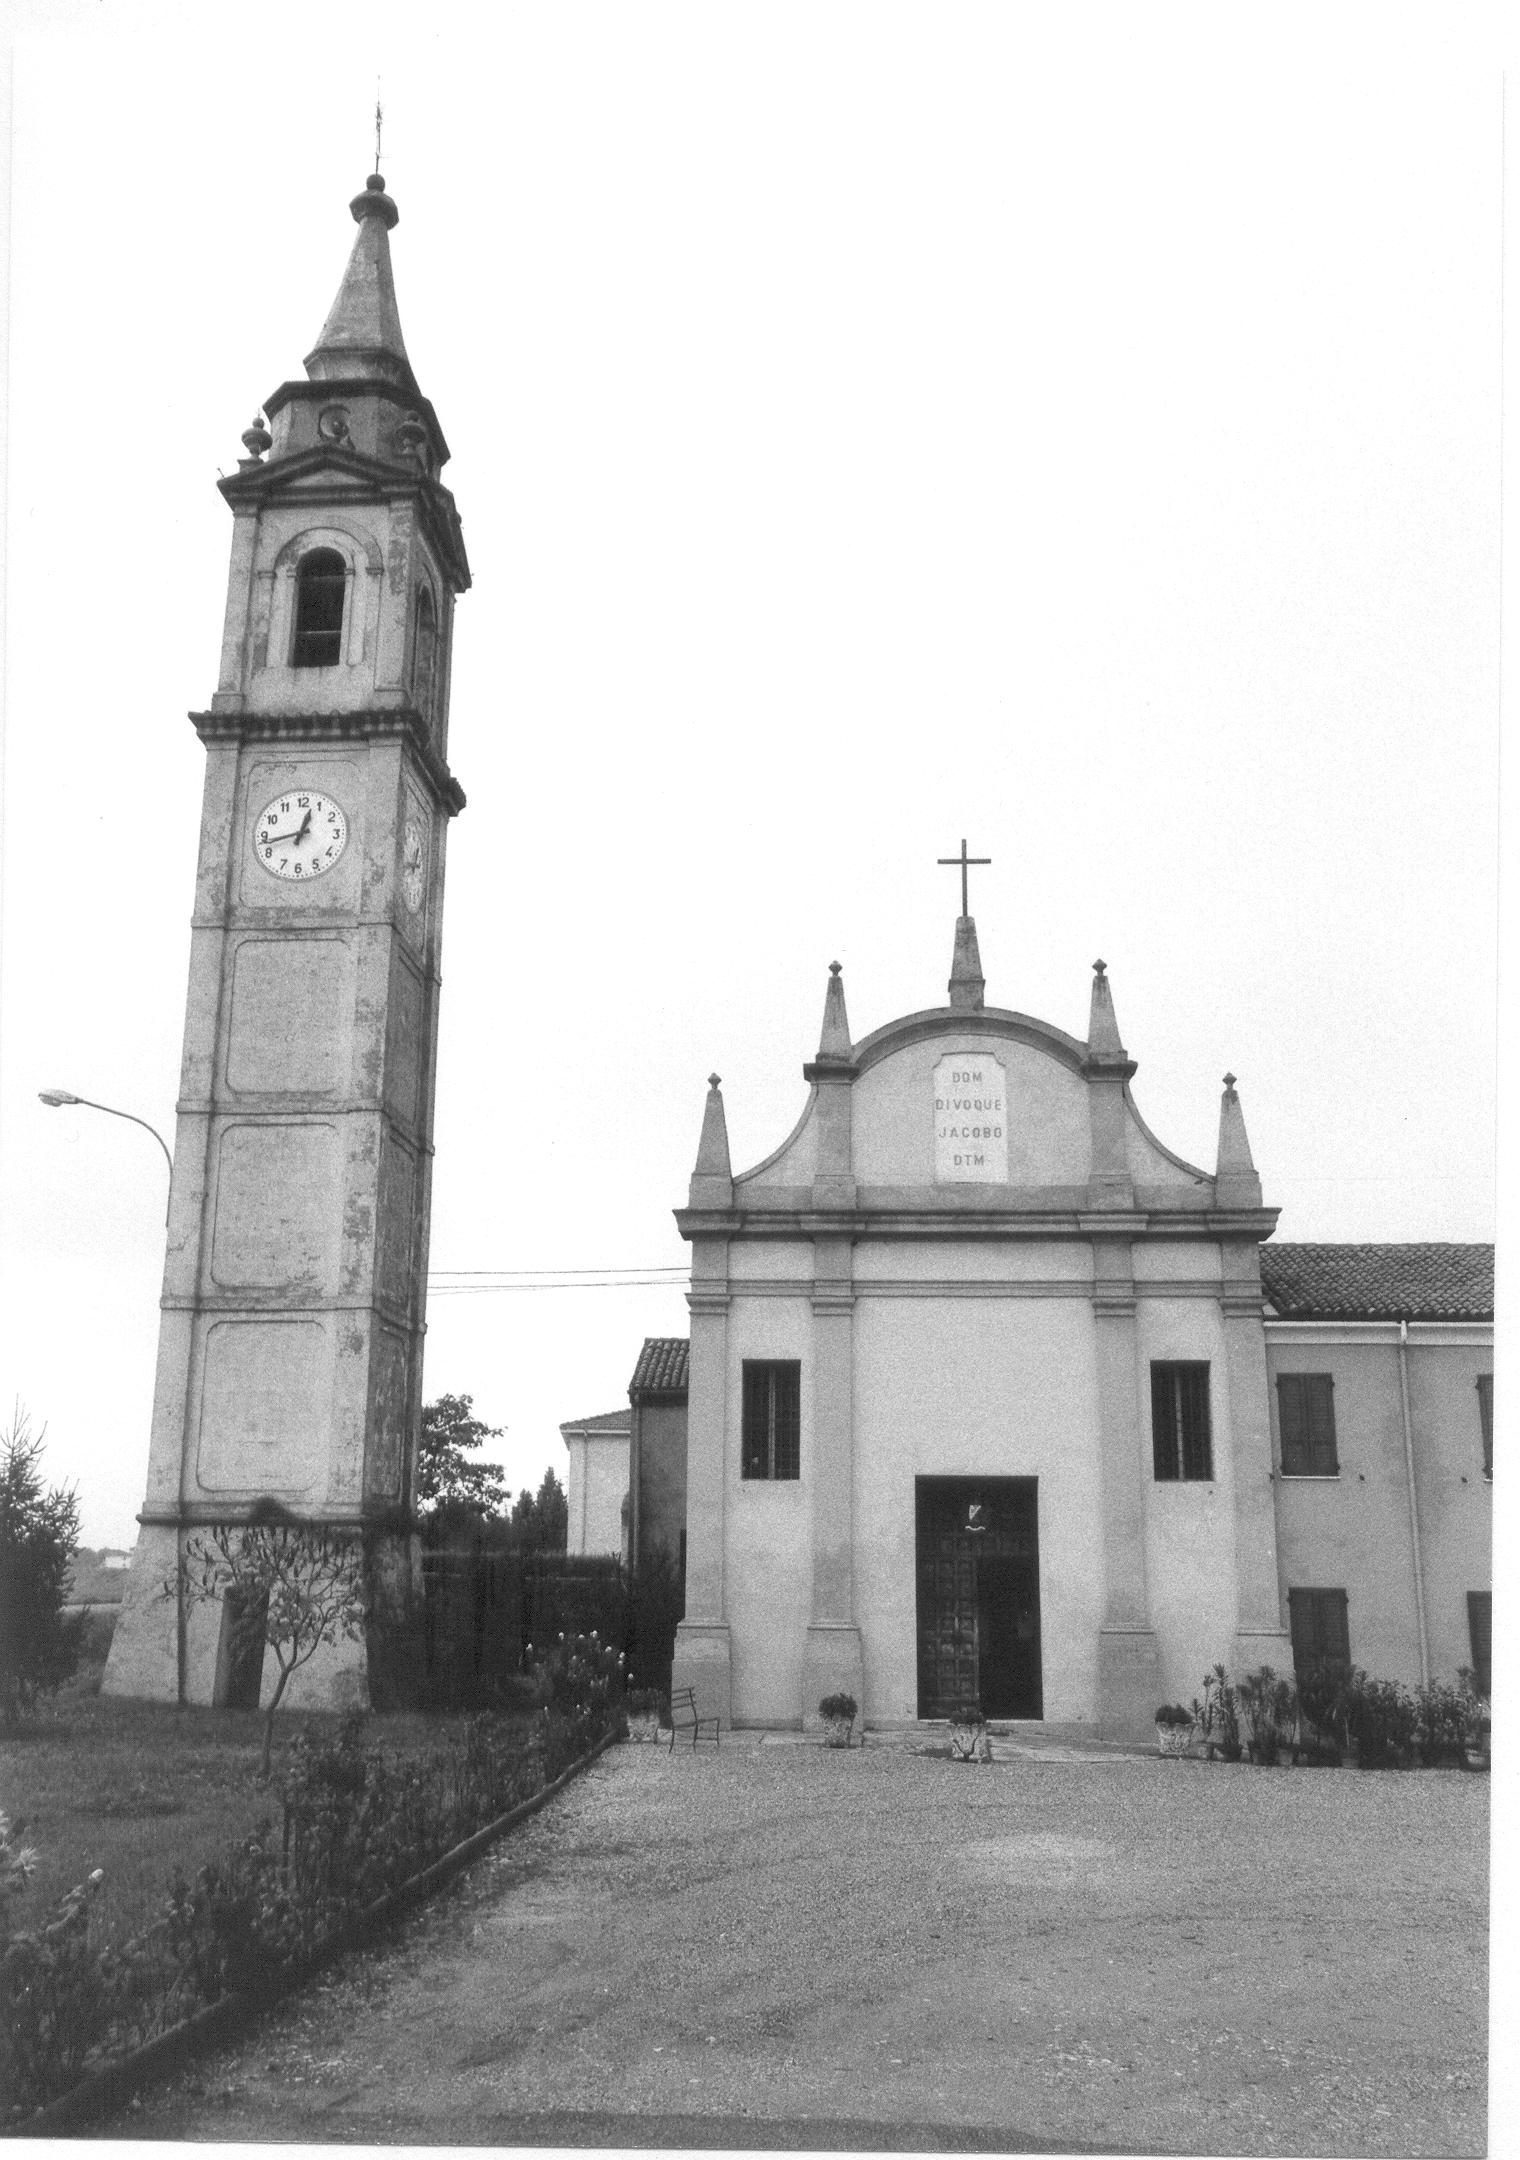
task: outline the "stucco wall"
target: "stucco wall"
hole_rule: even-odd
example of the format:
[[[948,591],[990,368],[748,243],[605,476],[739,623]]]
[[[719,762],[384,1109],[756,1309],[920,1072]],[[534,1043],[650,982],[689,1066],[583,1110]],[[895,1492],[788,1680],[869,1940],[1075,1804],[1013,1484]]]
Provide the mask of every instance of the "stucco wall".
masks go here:
[[[853,1171],[858,1182],[880,1186],[933,1185],[934,1179],[933,1079],[938,1062],[963,1050],[1001,1063],[1006,1077],[1008,1116],[1008,1183],[1015,1185],[1074,1185],[1086,1183],[1092,1157],[1087,1085],[1081,1076],[1053,1056],[1007,1037],[980,1035],[971,1028],[945,1032],[890,1053],[861,1074],[853,1089]]]
[[[1375,1677],[1419,1684],[1421,1667],[1396,1327],[1370,1329],[1349,1340],[1347,1330],[1283,1329],[1268,1329],[1280,1565],[1284,1586],[1345,1589],[1351,1660]],[[1465,1594],[1490,1587],[1491,1490],[1483,1475],[1475,1376],[1492,1368],[1492,1348],[1476,1333],[1466,1339],[1450,1330],[1445,1341],[1414,1336],[1409,1353],[1409,1391],[1432,1679],[1451,1679],[1471,1658]],[[1282,1477],[1276,1377],[1289,1371],[1332,1375],[1339,1474],[1334,1478]]]
[[[607,1434],[566,1434],[568,1453],[568,1550],[575,1554],[621,1554],[623,1547],[623,1503],[629,1488],[629,1437],[627,1432]]]
[[[679,1561],[686,1521],[687,1457],[687,1406],[684,1401],[642,1403],[636,1413],[640,1423],[639,1539],[642,1554],[662,1550],[674,1564]]]
[[[1163,1698],[1187,1703],[1202,1692],[1203,1674],[1216,1662],[1232,1663],[1237,1614],[1235,1543],[1236,1470],[1222,1317],[1218,1304],[1205,1298],[1147,1298],[1137,1300],[1136,1418],[1144,1508],[1148,1606],[1156,1634]],[[1150,1366],[1153,1360],[1206,1361],[1209,1365],[1213,1479],[1158,1481],[1154,1475]],[[1204,1276],[1211,1260],[1217,1274],[1218,1248],[1185,1247],[1187,1266]],[[1271,1468],[1263,1455],[1258,1472],[1264,1484]],[[1145,1258],[1160,1257],[1152,1247]]]
[[[856,1306],[855,1594],[865,1660],[865,1717],[874,1724],[900,1723],[917,1717],[915,1478],[920,1475],[1018,1476],[1038,1478],[1038,1528],[1044,1712],[1048,1721],[1091,1719],[1095,1714],[1095,1653],[1103,1596],[1091,1308],[1085,1299],[929,1299],[861,1299]]]
[[[809,1302],[803,1297],[750,1297],[738,1294],[729,1312],[724,1477],[725,1609],[731,1632],[733,1718],[736,1723],[790,1725],[797,1723],[802,1695],[804,1636],[811,1610],[813,1476],[814,1472],[812,1317]],[[741,1476],[742,1364],[746,1358],[800,1360],[800,1477],[796,1480],[746,1480]]]

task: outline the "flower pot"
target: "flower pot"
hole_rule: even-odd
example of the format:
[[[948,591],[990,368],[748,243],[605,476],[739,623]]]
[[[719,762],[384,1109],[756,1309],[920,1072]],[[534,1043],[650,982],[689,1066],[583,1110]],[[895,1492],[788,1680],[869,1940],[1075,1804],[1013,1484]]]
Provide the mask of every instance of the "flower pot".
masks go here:
[[[953,1760],[987,1762],[992,1759],[990,1741],[984,1722],[952,1721],[950,1729],[951,1756]]]
[[[823,1736],[825,1745],[832,1748],[848,1748],[851,1743],[854,1719],[841,1716],[830,1716],[823,1720]]]
[[[1184,1725],[1166,1724],[1158,1722],[1156,1726],[1158,1753],[1164,1757],[1180,1758],[1189,1755],[1192,1739],[1192,1727]]]
[[[1489,1747],[1467,1746],[1463,1752],[1463,1767],[1469,1771],[1488,1772],[1491,1766],[1491,1757]]]
[[[659,1714],[654,1711],[629,1713],[627,1720],[628,1738],[633,1743],[657,1743],[660,1735]]]

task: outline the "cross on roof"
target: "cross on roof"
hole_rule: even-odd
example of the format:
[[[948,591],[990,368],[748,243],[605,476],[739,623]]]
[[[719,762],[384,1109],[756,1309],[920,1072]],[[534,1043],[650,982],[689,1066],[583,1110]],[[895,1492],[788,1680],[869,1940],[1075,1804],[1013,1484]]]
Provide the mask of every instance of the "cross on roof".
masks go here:
[[[967,853],[967,843],[963,837],[958,857],[936,859],[941,866],[960,867],[962,890],[961,917],[969,917],[968,886],[967,868],[974,865],[990,865],[991,858],[970,858]]]

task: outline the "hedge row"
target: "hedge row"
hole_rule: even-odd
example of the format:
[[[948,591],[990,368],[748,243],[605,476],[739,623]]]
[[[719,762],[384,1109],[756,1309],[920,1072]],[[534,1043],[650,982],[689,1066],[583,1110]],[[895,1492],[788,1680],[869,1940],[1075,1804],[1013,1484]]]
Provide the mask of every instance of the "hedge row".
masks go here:
[[[177,1870],[157,1920],[119,1946],[98,1941],[95,1916],[101,1871],[71,1891],[44,1923],[28,1932],[5,1932],[13,1900],[0,1898],[0,2118],[13,2124],[67,2090],[96,2066],[136,2049],[229,1993],[275,1996],[286,1979],[383,1897],[551,1782],[613,1729],[622,1714],[619,1659],[593,1638],[572,1638],[538,1659],[532,1676],[541,1700],[528,1717],[476,1716],[460,1737],[427,1762],[397,1761],[369,1744],[365,1718],[347,1719],[334,1739],[297,1738],[278,1786],[280,1813],[189,1878]],[[11,1871],[1,1889],[23,1887],[26,1859],[4,1843],[0,1824],[0,1855]]]

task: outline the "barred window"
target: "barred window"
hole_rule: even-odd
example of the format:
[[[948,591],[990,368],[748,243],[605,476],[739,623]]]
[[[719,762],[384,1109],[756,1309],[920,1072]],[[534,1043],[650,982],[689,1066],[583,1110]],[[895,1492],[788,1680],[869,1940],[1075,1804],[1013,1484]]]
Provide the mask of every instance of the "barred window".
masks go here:
[[[1290,1633],[1296,1677],[1301,1678],[1313,1668],[1329,1666],[1348,1671],[1350,1662],[1347,1592],[1342,1588],[1289,1588]]]
[[[1482,1460],[1484,1475],[1491,1479],[1493,1474],[1493,1374],[1485,1374],[1478,1377],[1476,1383],[1479,1406],[1482,1447]]]
[[[800,1363],[793,1361],[745,1361],[742,1370],[742,1474],[745,1479],[796,1480],[800,1474]]]
[[[1339,1471],[1334,1418],[1333,1380],[1330,1374],[1282,1374],[1277,1380],[1282,1471],[1285,1476],[1337,1476]]]
[[[297,570],[296,614],[291,663],[297,667],[321,667],[337,665],[340,659],[347,569],[342,555],[332,549],[315,549],[303,557]]]
[[[1151,1368],[1154,1474],[1158,1481],[1207,1481],[1213,1478],[1209,1389],[1209,1365],[1205,1362],[1153,1362]]]

